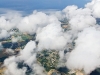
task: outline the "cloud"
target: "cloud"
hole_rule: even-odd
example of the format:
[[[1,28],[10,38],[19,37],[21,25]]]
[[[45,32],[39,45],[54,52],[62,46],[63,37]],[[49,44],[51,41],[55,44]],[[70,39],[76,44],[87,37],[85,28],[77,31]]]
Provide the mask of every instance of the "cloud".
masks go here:
[[[0,29],[10,30],[11,29],[16,28],[16,27],[21,19],[22,18],[20,13],[13,11],[15,12],[10,11],[12,12],[8,11],[10,12],[5,13],[7,14],[2,14],[0,17]],[[14,14],[13,15],[13,13],[14,13]]]
[[[67,58],[67,63],[66,64],[68,68],[73,70],[77,69],[80,70],[84,70],[86,74],[88,74],[92,71],[99,67],[100,63],[100,57],[99,59],[100,55],[100,46],[99,45],[100,41],[100,37],[99,33],[100,35],[100,30],[98,30],[94,27],[89,27],[91,28],[87,28],[83,30],[83,31],[78,34],[78,37],[75,41],[76,45],[74,50],[70,53],[68,60]]]
[[[3,38],[5,39],[11,35],[5,30],[1,30],[0,33],[0,39],[4,39]]]
[[[20,69],[17,67],[17,63],[13,62],[7,66],[7,69],[4,74],[7,75],[25,75],[26,68]]]
[[[65,12],[67,18],[69,18],[69,22],[70,26],[72,29],[73,30],[83,30],[83,29],[88,27],[91,26],[95,25],[96,23],[96,22],[95,18],[91,16],[91,10],[87,8],[82,8],[84,9],[80,8],[78,10],[78,7],[74,5],[70,6],[69,6],[64,9],[63,12]],[[73,12],[74,12],[74,13],[73,14]]]
[[[99,15],[100,11],[100,8],[99,10],[100,4],[100,0],[92,0],[92,1],[86,4],[86,7],[92,10],[92,13],[94,17],[99,18],[100,18],[100,13]]]
[[[86,4],[84,8],[78,8],[78,6],[72,5],[73,6],[68,6],[64,9],[61,11],[56,11],[48,13],[44,12],[33,11],[33,14],[23,15],[20,13],[16,13],[8,12],[5,14],[1,14],[0,17],[0,39],[7,38],[14,33],[11,30],[15,28],[19,29],[20,33],[23,33],[32,34],[36,33],[36,38],[33,42],[32,40],[27,43],[23,50],[20,51],[18,55],[7,58],[4,62],[4,65],[8,68],[6,72],[5,71],[6,75],[17,75],[13,73],[16,71],[19,75],[23,75],[25,74],[27,70],[23,64],[23,67],[19,69],[18,66],[18,65],[21,61],[24,65],[25,64],[31,68],[34,75],[39,74],[45,75],[44,70],[44,68],[39,64],[37,62],[36,56],[38,51],[40,51],[44,49],[51,50],[58,50],[59,52],[60,57],[60,61],[66,58],[67,61],[65,66],[71,70],[82,70],[87,74],[88,74],[94,70],[99,67],[100,59],[99,60],[100,55],[100,51],[99,53],[100,47],[99,48],[100,40],[100,27],[97,22],[97,18],[100,18],[99,10],[100,0],[92,0],[92,1],[87,4]],[[64,32],[64,30],[61,26],[61,22],[60,21],[65,19],[65,17],[68,21],[68,26]],[[18,40],[18,38],[16,37],[12,39],[12,42],[17,42]],[[69,51],[68,53],[64,53],[64,50]],[[38,44],[34,43],[38,40]],[[59,66],[63,66],[62,64]]]
[[[3,50],[3,47],[1,41],[0,44],[0,50]]]
[[[39,41],[38,48],[41,49],[48,49],[61,50],[66,46],[66,42],[67,42],[66,38],[65,38],[63,33],[62,30],[62,29],[59,23],[55,24],[57,23],[52,23],[48,25],[38,32],[37,35],[36,40]]]
[[[19,69],[18,64],[22,62],[24,63],[20,65],[22,65],[25,64],[29,66],[32,70],[34,73],[35,74],[40,74],[45,75],[43,72],[44,68],[42,67],[38,64],[37,65],[36,59],[36,55],[35,50],[36,46],[34,41],[31,41],[27,43],[25,47],[21,52],[20,50],[20,54],[15,57],[16,56],[12,56],[8,58],[4,61],[4,66],[6,66],[7,70],[6,68],[5,75],[10,75],[8,74],[13,75],[18,75],[16,74],[22,75],[26,75],[27,69],[27,67],[23,66],[24,67],[20,68]]]

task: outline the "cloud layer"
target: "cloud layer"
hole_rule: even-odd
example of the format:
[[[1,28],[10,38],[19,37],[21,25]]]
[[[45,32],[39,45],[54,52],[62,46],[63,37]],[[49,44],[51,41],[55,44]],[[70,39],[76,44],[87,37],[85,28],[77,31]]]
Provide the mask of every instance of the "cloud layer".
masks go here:
[[[37,52],[42,50],[44,49],[51,50],[55,50],[59,51],[60,56],[60,60],[62,60],[66,58],[66,67],[71,70],[82,70],[87,74],[91,73],[95,69],[100,67],[100,46],[99,48],[100,42],[100,24],[99,26],[97,22],[97,18],[100,19],[100,8],[99,10],[100,4],[100,0],[92,0],[92,1],[86,4],[84,8],[78,8],[78,6],[72,5],[67,7],[61,11],[57,11],[53,12],[51,11],[48,13],[43,12],[35,11],[34,10],[32,14],[25,15],[21,15],[23,14],[17,12],[15,13],[9,12],[5,14],[1,14],[0,17],[0,39],[5,39],[12,35],[13,31],[11,30],[16,29],[17,29],[21,32],[19,33],[26,33],[31,35],[36,34],[36,38],[34,41],[32,40],[27,43],[23,50],[21,50],[17,56],[13,56],[8,58],[4,61],[4,65],[8,68],[7,69],[5,73],[7,75],[14,75],[18,74],[21,75],[25,75],[27,69],[24,65],[22,68],[18,68],[18,65],[21,61],[24,64],[28,65],[32,70],[32,74],[37,75],[35,74],[40,74],[45,75],[44,70],[44,69],[41,65],[37,63],[36,56]],[[68,26],[66,30],[61,27],[61,20],[63,20],[66,19],[68,20]],[[66,51],[70,53],[63,54],[64,50],[68,50]],[[12,39],[12,42],[17,42],[17,40],[16,39]],[[34,43],[38,40],[38,44]],[[16,71],[17,73],[14,72]]]

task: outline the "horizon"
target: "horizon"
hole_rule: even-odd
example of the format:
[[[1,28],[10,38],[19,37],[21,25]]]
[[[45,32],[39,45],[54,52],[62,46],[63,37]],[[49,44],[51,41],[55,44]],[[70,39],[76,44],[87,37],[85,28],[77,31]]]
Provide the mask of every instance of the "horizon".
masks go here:
[[[67,6],[72,5],[76,5],[80,8],[83,8],[85,4],[89,2],[91,0],[84,0],[78,1],[72,0],[74,1],[66,0],[50,0],[46,1],[48,0],[41,1],[43,0],[36,1],[38,0],[8,0],[10,1],[6,0],[0,0],[0,8],[4,9],[17,10],[17,11],[32,12],[34,10],[44,10],[51,9],[55,10],[53,9],[57,10],[61,10],[65,8]],[[57,1],[57,5],[56,3]]]

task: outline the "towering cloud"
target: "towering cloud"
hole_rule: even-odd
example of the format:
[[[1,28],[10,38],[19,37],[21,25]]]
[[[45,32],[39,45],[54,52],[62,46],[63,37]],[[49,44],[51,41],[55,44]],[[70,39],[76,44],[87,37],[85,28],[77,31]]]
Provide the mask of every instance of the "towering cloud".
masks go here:
[[[6,38],[5,39],[11,35],[5,30],[1,30],[0,33],[0,39]]]
[[[66,43],[66,38],[65,38],[63,33],[62,30],[62,29],[59,23],[55,24],[57,23],[54,23],[50,24],[45,27],[37,33],[37,37],[35,38],[39,41],[38,48],[40,49],[44,49],[42,48],[47,49],[61,50],[65,47]]]
[[[6,66],[7,70],[5,71],[5,75],[10,75],[8,74],[13,75],[17,75],[17,74],[21,75],[25,75],[28,69],[27,68],[23,66],[24,67],[20,68],[18,66],[19,63],[23,63],[20,65],[24,65],[25,64],[29,66],[32,70],[34,74],[38,74],[45,75],[45,73],[43,73],[44,69],[44,68],[40,66],[42,65],[37,64],[36,58],[36,54],[35,50],[36,46],[34,41],[29,41],[31,42],[28,42],[23,50],[21,51],[20,52],[19,56],[15,56],[17,57],[13,56],[8,58],[4,61],[4,66]]]
[[[100,11],[100,8],[99,10],[100,4],[100,0],[92,0],[91,2],[86,4],[86,7],[92,10],[92,15],[96,18],[100,18],[100,13],[99,15]]]
[[[78,7],[73,5],[74,6],[69,6],[64,9],[63,12],[65,12],[66,16],[69,20],[70,26],[72,30],[82,30],[87,27],[92,26],[96,24],[96,20],[95,19],[92,15],[91,10],[87,8],[79,8],[78,10]]]
[[[5,14],[0,15],[0,29],[10,30],[11,29],[15,28],[18,24],[21,19],[22,18],[20,13],[16,12],[9,11]]]
[[[49,24],[57,21],[57,18],[55,16],[51,16],[44,14],[46,13],[34,11],[33,14],[30,15],[23,18],[17,27],[21,32],[26,32],[32,34],[33,34],[38,30],[36,29],[44,27]]]
[[[66,63],[68,68],[73,70],[77,69],[80,70],[84,70],[86,74],[90,73],[90,72],[99,67],[100,63],[100,57],[99,59],[100,55],[100,45],[99,47],[100,39],[100,30],[95,29],[97,28],[91,27],[89,28],[87,28],[83,30],[83,31],[78,34],[78,36],[77,40],[75,40],[76,45],[74,50],[71,52],[67,61],[67,63]]]

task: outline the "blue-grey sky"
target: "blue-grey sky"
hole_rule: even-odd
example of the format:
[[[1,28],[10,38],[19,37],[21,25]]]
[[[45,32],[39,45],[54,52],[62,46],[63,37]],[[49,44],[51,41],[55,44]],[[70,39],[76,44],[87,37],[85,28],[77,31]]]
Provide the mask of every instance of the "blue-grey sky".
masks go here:
[[[4,8],[17,10],[24,11],[29,11],[37,9],[61,9],[61,10],[67,6],[70,5],[74,5],[72,4],[79,6],[80,7],[84,7],[84,3],[85,4],[91,0],[0,0],[0,8]]]

